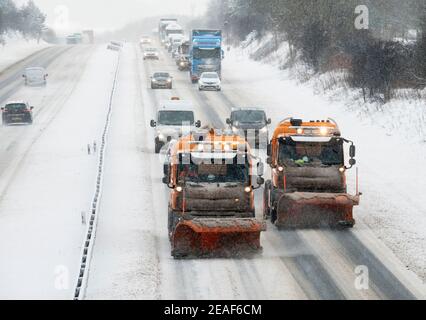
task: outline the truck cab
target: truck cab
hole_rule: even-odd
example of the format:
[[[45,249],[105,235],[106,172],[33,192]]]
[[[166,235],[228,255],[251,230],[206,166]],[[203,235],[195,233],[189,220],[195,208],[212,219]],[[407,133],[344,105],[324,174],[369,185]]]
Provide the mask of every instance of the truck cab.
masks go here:
[[[353,142],[342,137],[337,123],[333,119],[306,121],[299,119],[288,118],[280,122],[279,126],[275,130],[267,151],[268,157],[267,161],[271,168],[271,180],[266,182],[264,196],[264,213],[276,226],[285,228],[321,226],[334,227],[352,227],[355,223],[352,211],[354,206],[359,205],[359,197],[358,186],[356,195],[347,194],[346,172],[356,164],[355,158],[355,147]],[[344,144],[349,144],[349,161],[346,165]]]
[[[259,159],[251,155],[250,149],[245,140],[235,135],[223,135],[212,129],[203,135],[185,136],[178,140],[173,146],[168,159],[164,166],[164,176],[163,181],[171,190],[169,204],[169,233],[172,244],[172,254],[210,254],[212,250],[225,247],[232,247],[237,244],[250,247],[256,250],[260,248],[259,240],[260,232],[264,230],[265,226],[255,218],[254,190],[260,188],[263,183],[263,165]],[[237,250],[231,250],[234,254]]]
[[[192,30],[192,39],[190,53],[190,65],[191,63],[190,75],[192,83],[197,83],[201,74],[204,72],[216,72],[221,78],[221,73],[222,69],[221,65],[223,57],[222,42],[222,34],[221,30]]]
[[[176,98],[172,100],[162,102],[157,114],[157,120],[151,120],[150,126],[156,130],[155,139],[155,153],[158,154],[165,145],[173,140],[181,137],[185,134],[189,134],[196,128],[201,127],[201,121],[195,121],[195,112],[191,103],[186,101],[179,100]]]

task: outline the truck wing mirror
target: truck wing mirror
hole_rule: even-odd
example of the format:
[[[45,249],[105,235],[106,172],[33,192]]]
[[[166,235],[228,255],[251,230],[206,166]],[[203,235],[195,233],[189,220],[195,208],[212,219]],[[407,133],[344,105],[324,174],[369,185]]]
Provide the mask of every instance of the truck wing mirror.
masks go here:
[[[352,158],[352,159],[349,160],[349,164],[352,166],[354,166],[356,164],[356,160]]]
[[[231,119],[227,118],[229,119],[226,119],[226,123],[229,125],[233,124],[232,123]]]
[[[257,182],[257,186],[255,187],[252,188],[255,189],[255,190],[260,188],[265,182],[265,179],[262,177],[258,177],[256,181]]]
[[[272,166],[272,158],[270,157],[269,156],[266,160],[267,164],[271,166]]]
[[[267,156],[270,157],[272,156],[272,145],[269,143],[267,146]],[[269,162],[268,164],[270,164]]]
[[[356,154],[356,147],[353,145],[350,146],[349,154],[351,158],[355,158]]]
[[[263,176],[264,174],[264,166],[263,162],[259,162],[257,168],[257,175],[259,176]]]
[[[269,126],[272,122],[271,118],[268,118],[267,123]]]
[[[201,128],[202,124],[200,120],[198,120],[195,124],[195,125],[197,128]]]
[[[165,184],[168,185],[169,184],[169,180],[168,177],[163,177],[162,181],[164,185]]]
[[[33,110],[34,108],[34,106],[32,106],[31,105],[30,110]]]
[[[157,125],[155,121],[153,120],[151,120],[150,125],[152,128],[155,128]]]
[[[164,175],[168,177],[169,175],[169,164],[164,164],[163,167],[163,171]]]

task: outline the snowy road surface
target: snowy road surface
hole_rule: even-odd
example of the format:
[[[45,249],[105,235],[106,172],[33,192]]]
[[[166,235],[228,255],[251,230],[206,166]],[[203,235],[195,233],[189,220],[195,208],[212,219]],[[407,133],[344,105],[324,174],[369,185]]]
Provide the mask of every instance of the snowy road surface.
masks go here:
[[[344,232],[324,230],[280,231],[270,224],[261,239],[264,252],[250,259],[173,260],[167,234],[167,211],[168,191],[161,182],[162,164],[153,149],[153,132],[148,123],[154,117],[159,101],[175,96],[195,102],[198,119],[222,128],[232,105],[251,105],[261,100],[257,92],[240,90],[241,84],[229,77],[224,83],[222,93],[200,92],[190,83],[188,74],[179,72],[171,59],[163,52],[159,62],[143,61],[137,46],[126,44],[122,53],[105,158],[104,176],[93,255],[90,264],[88,284],[84,294],[87,299],[399,299],[424,298],[424,287],[362,221],[351,231]],[[88,211],[95,187],[97,156],[87,155],[86,145],[99,139],[104,125],[117,55],[104,49],[82,46],[71,48],[55,58],[48,68],[50,75],[48,88],[24,88],[17,84],[0,95],[2,102],[7,98],[29,100],[36,108],[35,124],[31,126],[2,127],[0,177],[0,298],[41,298],[70,299],[74,292],[85,228],[81,223],[81,211]],[[149,75],[156,70],[171,71],[175,77],[175,90],[149,90]],[[268,110],[276,123],[292,110]],[[367,269],[369,277],[368,288],[359,286],[359,273]],[[256,195],[257,214],[261,215],[261,190]],[[0,76],[0,82],[7,78],[10,74]]]

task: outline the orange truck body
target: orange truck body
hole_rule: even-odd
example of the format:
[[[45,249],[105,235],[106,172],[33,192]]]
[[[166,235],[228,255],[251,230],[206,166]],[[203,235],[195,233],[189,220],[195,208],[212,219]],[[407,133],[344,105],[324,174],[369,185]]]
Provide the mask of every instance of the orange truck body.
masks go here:
[[[254,194],[252,185],[253,175],[253,163],[248,145],[245,140],[237,136],[229,136],[217,134],[212,130],[200,141],[192,135],[182,138],[170,148],[168,162],[165,171],[166,177],[162,180],[171,190],[169,204],[169,233],[172,249],[172,254],[175,258],[196,257],[236,256],[250,252],[256,252],[261,249],[260,242],[260,234],[265,228],[265,222],[255,219]],[[213,183],[195,183],[184,181],[191,174],[180,169],[182,163],[191,164],[192,168],[199,172],[217,171],[216,165],[223,166],[225,160],[220,157],[225,154],[246,157],[245,162],[248,166],[249,177],[242,183]],[[203,163],[194,164],[192,157],[206,155],[206,160],[213,152],[217,155],[210,166]],[[185,155],[191,155],[188,163],[182,159]]]
[[[271,180],[266,183],[264,195],[264,216],[270,216],[273,223],[280,228],[297,228],[327,226],[353,227],[355,223],[353,216],[353,207],[359,204],[359,194],[351,195],[347,193],[346,177],[345,173],[348,168],[344,165],[344,156],[343,147],[344,143],[351,143],[353,149],[351,157],[351,168],[355,163],[355,148],[352,142],[341,137],[340,131],[335,121],[331,120],[312,121],[306,122],[289,118],[282,121],[275,130],[268,149],[268,162],[271,167]],[[337,154],[338,151],[341,163],[327,166],[322,163],[309,164],[309,154],[303,148],[304,144],[309,144],[309,150],[319,150],[317,156],[323,146],[332,142]],[[280,158],[280,144],[292,143],[294,150],[300,150],[305,153],[306,160],[300,160],[294,161],[292,165],[285,165]]]

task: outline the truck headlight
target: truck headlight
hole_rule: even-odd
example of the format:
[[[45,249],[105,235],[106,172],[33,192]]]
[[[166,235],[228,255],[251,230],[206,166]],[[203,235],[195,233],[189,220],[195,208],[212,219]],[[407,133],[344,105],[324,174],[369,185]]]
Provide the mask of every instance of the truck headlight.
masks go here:
[[[178,186],[174,189],[179,193],[181,193],[183,190],[184,189],[180,186]]]
[[[268,129],[269,128],[265,127],[261,129],[260,132],[263,133],[267,133]]]
[[[173,81],[171,79],[167,79],[167,82],[170,83]]]
[[[239,131],[239,129],[235,127],[232,127],[232,131],[235,133],[238,133]]]
[[[253,189],[249,186],[248,185],[245,189],[246,194],[247,193],[250,193],[252,190]]]
[[[164,141],[165,140],[165,136],[163,134],[159,134],[158,138],[160,139],[158,140]]]

